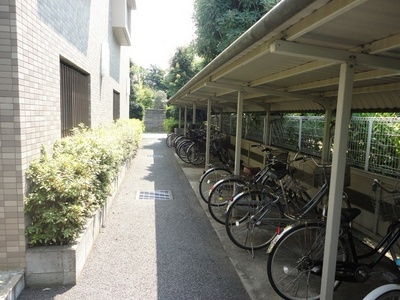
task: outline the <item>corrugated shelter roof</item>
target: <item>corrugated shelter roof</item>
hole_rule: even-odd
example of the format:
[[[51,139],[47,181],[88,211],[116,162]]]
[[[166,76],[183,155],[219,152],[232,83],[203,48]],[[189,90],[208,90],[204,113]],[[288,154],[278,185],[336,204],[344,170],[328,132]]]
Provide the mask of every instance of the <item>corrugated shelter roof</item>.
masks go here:
[[[322,111],[328,108],[335,109],[338,90],[340,66],[343,62],[355,61],[355,70],[352,105],[352,109],[360,111],[375,110],[400,111],[400,0],[283,0],[193,78],[169,100],[169,104],[181,106],[195,103],[197,107],[206,107],[210,98],[213,110],[224,112],[236,111],[237,91],[244,92],[244,111],[260,111],[268,110],[272,112]]]

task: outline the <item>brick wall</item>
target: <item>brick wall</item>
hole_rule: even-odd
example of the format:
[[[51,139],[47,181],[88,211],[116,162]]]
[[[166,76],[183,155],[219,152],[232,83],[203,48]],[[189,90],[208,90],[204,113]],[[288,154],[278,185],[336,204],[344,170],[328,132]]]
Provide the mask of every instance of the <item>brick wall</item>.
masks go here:
[[[112,122],[113,89],[121,94],[121,118],[127,118],[129,114],[129,102],[127,92],[129,72],[129,48],[119,46],[113,35],[111,24],[110,0],[56,0],[9,0],[1,2],[0,9],[0,269],[6,269],[24,267],[26,243],[24,234],[25,220],[23,209],[23,200],[26,189],[24,173],[30,161],[38,156],[42,145],[46,146],[49,150],[54,141],[59,138],[61,133],[60,118],[60,59],[90,74],[90,106],[92,126]],[[101,77],[101,43],[108,43],[110,51],[110,63],[112,67],[109,76]]]

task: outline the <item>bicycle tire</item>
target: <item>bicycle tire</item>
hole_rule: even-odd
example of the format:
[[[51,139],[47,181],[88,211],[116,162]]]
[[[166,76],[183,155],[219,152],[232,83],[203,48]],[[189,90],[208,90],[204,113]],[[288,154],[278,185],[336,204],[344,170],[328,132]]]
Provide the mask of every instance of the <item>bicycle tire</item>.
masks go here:
[[[175,150],[176,150],[180,142],[181,143],[183,141],[185,141],[190,140],[188,138],[182,135],[178,135],[178,137],[177,135],[173,141],[173,148],[175,148]]]
[[[219,153],[218,157],[223,164],[227,164],[231,161],[233,160],[232,154],[230,153],[229,149],[227,149],[221,148],[219,152]]]
[[[322,263],[324,251],[325,237],[325,223],[309,223],[296,226],[283,233],[271,250],[268,257],[267,272],[270,284],[277,293],[284,299],[296,300],[301,299],[320,299],[321,276],[315,273],[322,272]],[[339,238],[337,260],[340,261],[348,261],[350,256],[343,240]],[[335,290],[340,285],[340,281],[335,281],[334,286]]]
[[[208,209],[212,218],[216,221],[221,224],[225,224],[226,214],[228,205],[233,199],[235,195],[243,191],[247,184],[243,179],[239,178],[232,177],[232,178],[223,179],[216,183],[210,190],[210,194],[208,198]]]
[[[205,162],[205,153],[200,151],[199,147],[195,144],[197,143],[192,143],[188,148],[186,151],[186,156],[189,162],[190,163],[194,165],[199,165]]]
[[[173,146],[174,139],[177,137],[177,134],[173,133],[172,133],[168,134],[168,135],[165,141],[166,141],[166,144],[168,148],[172,148]]]
[[[191,142],[190,140],[186,140],[188,141],[182,142],[178,145],[177,151],[176,151],[178,156],[180,157],[183,162],[188,163],[189,163],[189,160],[187,156],[187,151],[188,147],[194,142]]]
[[[368,295],[363,298],[363,300],[396,300],[400,299],[400,285],[398,284],[386,284],[384,285],[379,287],[370,292]]]
[[[210,169],[209,169],[200,177],[199,184],[199,192],[202,199],[207,203],[211,187],[219,181],[229,176],[232,176],[233,172],[226,167],[215,167]]]
[[[234,200],[229,206],[226,217],[225,225],[228,236],[235,245],[246,250],[257,250],[267,247],[280,230],[281,224],[276,219],[280,219],[284,217],[282,208],[279,203],[270,199],[260,190],[243,192],[235,196]]]

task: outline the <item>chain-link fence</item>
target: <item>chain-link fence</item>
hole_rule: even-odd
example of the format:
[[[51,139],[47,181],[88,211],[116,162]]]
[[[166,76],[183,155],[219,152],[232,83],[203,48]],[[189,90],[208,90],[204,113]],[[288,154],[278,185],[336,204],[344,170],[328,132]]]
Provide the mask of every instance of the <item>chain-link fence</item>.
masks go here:
[[[347,159],[347,164],[357,168],[379,174],[398,177],[400,173],[400,118],[370,117],[352,117],[349,129],[349,133]],[[266,133],[264,132],[266,117],[260,114],[243,114],[242,138],[264,143],[265,139],[265,134],[269,134],[271,145],[295,151],[300,148],[302,152],[316,156],[320,156],[322,150],[325,121],[324,117],[287,116],[271,118],[270,127],[270,132]],[[236,114],[222,114],[220,122],[221,131],[232,136],[236,135]],[[329,148],[331,153],[333,146],[334,120],[330,126]]]

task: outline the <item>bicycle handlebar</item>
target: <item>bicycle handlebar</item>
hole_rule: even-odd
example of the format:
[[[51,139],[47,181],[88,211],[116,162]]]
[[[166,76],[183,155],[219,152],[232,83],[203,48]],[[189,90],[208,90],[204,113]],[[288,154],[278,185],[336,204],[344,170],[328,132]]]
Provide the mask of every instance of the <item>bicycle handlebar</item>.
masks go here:
[[[396,189],[390,190],[383,185],[378,179],[374,179],[374,181],[372,185],[372,191],[376,192],[378,187],[378,186],[386,192],[390,194],[400,194],[400,190],[398,189]]]
[[[254,145],[250,145],[250,147],[259,147],[257,148],[262,147],[262,149],[263,147],[262,152],[270,152],[273,150],[261,144],[252,144]]]
[[[325,168],[330,167],[333,165],[331,164],[321,164],[317,162],[314,158],[310,156],[304,155],[300,157],[296,157],[301,153],[299,152],[298,151],[295,155],[294,159],[289,162],[290,163],[297,161],[303,160],[306,161],[307,159],[311,159],[315,165],[316,166],[320,168]]]

